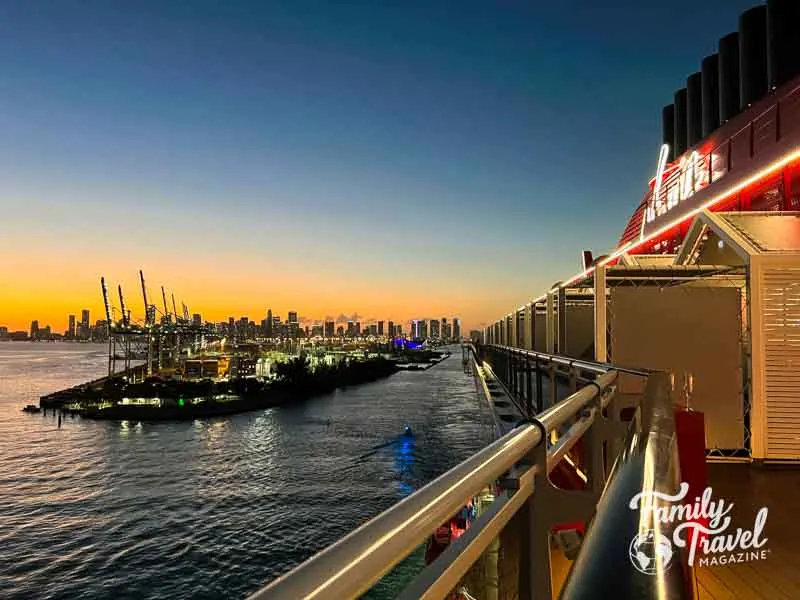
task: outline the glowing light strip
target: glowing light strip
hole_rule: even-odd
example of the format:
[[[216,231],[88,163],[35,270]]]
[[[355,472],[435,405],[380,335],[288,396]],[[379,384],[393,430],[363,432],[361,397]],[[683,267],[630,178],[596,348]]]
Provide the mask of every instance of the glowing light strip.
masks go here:
[[[640,231],[640,240],[644,238],[645,225],[647,221],[647,214],[651,211],[655,210],[655,206],[658,201],[662,185],[663,176],[669,152],[669,145],[663,144],[660,150],[657,166],[656,177],[654,183],[654,187],[650,202],[647,205],[642,215],[642,221]]]
[[[797,148],[738,184],[712,198],[683,216],[674,219],[646,237],[642,237],[636,242],[628,242],[595,265],[588,268],[556,287],[561,288],[567,287],[575,282],[583,279],[594,272],[598,266],[605,266],[631,251],[662,235],[687,220],[712,207],[721,201],[737,193],[769,175],[775,171],[783,168],[794,161],[800,159],[800,148]],[[531,302],[535,304],[547,298],[546,293]],[[643,211],[642,218],[644,223],[645,214]],[[661,165],[661,157],[658,164]]]
[[[745,180],[705,202],[685,215],[676,218],[638,242],[629,242],[601,261],[596,266],[604,266],[633,249],[637,248],[667,232],[683,222],[710,208],[721,201],[737,193],[769,175],[773,172],[786,166],[790,163],[800,158],[800,148],[797,148]],[[565,287],[591,274],[597,268],[594,266],[561,284],[561,287]]]

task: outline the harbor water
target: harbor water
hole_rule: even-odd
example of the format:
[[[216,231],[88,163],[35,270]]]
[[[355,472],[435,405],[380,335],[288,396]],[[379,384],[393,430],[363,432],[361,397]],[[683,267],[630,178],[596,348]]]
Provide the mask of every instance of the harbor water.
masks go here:
[[[66,418],[59,428],[53,415],[25,414],[19,409],[44,394],[104,375],[106,367],[104,346],[65,343],[37,344],[19,342],[0,345],[0,596],[11,599],[154,598],[241,598],[339,538],[465,458],[491,440],[489,410],[479,402],[472,379],[463,373],[458,348],[451,358],[426,371],[400,372],[384,380],[344,390],[298,404],[205,421],[153,424],[94,422]],[[372,598],[392,598],[420,567],[422,558],[414,554],[368,596]],[[407,445],[400,438],[407,423],[415,438]]]

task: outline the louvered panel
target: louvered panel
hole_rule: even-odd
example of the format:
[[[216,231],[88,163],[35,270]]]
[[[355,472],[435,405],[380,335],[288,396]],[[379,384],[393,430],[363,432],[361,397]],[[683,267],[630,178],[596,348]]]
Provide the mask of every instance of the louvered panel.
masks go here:
[[[762,288],[763,307],[762,322],[764,337],[764,367],[766,400],[767,452],[769,458],[800,459],[800,268],[790,267],[768,267],[763,271]]]

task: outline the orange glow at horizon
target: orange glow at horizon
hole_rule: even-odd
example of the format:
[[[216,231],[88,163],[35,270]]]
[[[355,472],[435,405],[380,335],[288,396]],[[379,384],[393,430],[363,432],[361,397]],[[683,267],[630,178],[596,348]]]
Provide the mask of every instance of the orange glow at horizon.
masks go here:
[[[285,321],[289,310],[296,311],[307,324],[356,314],[362,323],[383,320],[402,324],[406,332],[409,320],[420,318],[460,318],[464,335],[479,327],[515,294],[512,287],[507,294],[497,295],[496,289],[483,289],[480,298],[469,282],[435,281],[418,285],[405,278],[400,279],[346,275],[321,269],[304,270],[300,273],[276,271],[269,267],[260,276],[254,265],[238,264],[236,269],[225,269],[227,257],[216,264],[204,262],[205,257],[197,257],[199,267],[188,267],[183,261],[158,259],[153,266],[143,265],[149,303],[157,306],[159,316],[163,311],[161,284],[165,286],[168,308],[172,312],[172,293],[180,313],[185,302],[191,314],[200,313],[204,321],[221,322],[245,316],[257,322],[265,318],[268,309]],[[111,305],[116,308],[116,318],[120,317],[117,285],[122,285],[126,308],[130,310],[134,320],[144,319],[144,305],[138,274],[139,266],[127,257],[109,256],[96,260],[93,255],[90,266],[83,265],[77,253],[66,250],[45,261],[24,253],[10,257],[11,276],[0,289],[0,326],[12,331],[29,331],[32,320],[37,320],[41,329],[49,324],[53,333],[64,333],[68,327],[68,315],[74,315],[80,322],[82,309],[89,309],[91,325],[105,318],[100,282],[101,275],[105,277]],[[117,273],[125,274],[123,279],[114,278]]]

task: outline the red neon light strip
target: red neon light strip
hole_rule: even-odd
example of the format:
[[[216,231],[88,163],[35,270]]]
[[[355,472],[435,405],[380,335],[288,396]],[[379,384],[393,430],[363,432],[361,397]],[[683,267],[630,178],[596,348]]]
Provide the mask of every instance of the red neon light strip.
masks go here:
[[[596,265],[588,268],[566,281],[550,289],[552,290],[567,287],[593,273],[597,266],[606,266],[620,258],[621,256],[650,242],[706,210],[764,178],[776,171],[785,167],[796,160],[800,159],[800,147],[796,149],[766,167],[747,179],[712,198],[683,216],[675,219],[647,236],[635,242],[629,242],[619,248]],[[547,298],[546,293],[531,301],[530,304],[535,304]]]

